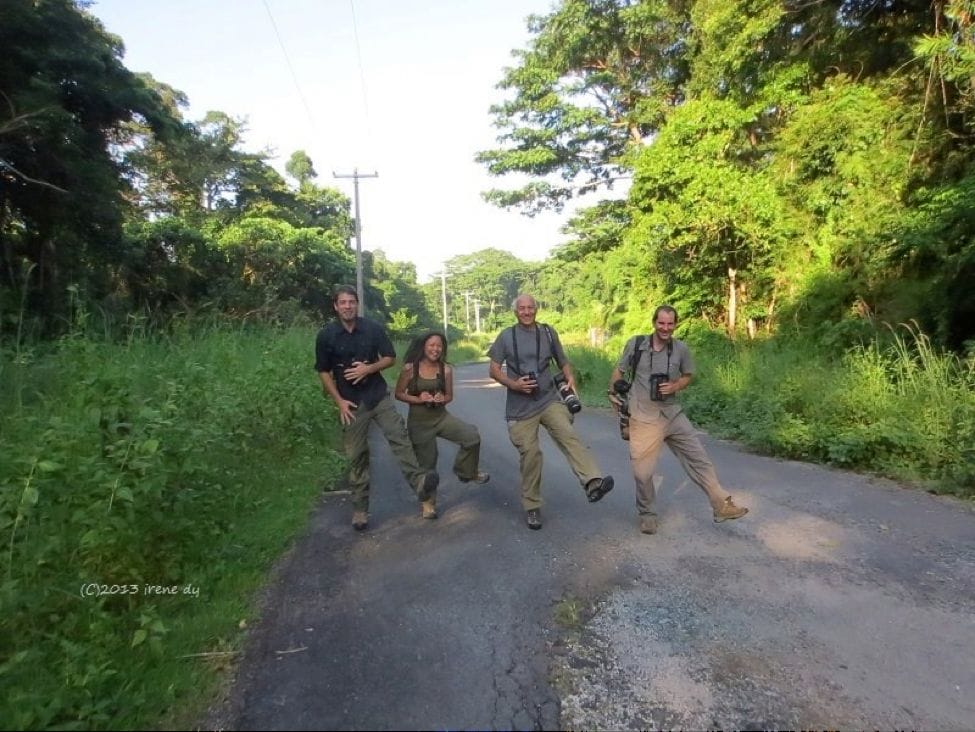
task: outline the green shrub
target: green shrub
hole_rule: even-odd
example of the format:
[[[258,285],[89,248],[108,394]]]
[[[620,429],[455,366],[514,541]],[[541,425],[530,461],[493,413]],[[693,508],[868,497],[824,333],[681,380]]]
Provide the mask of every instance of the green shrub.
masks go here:
[[[344,460],[334,451],[336,419],[330,401],[322,399],[312,367],[314,329],[220,328],[193,333],[135,337],[116,343],[75,336],[47,346],[2,350],[0,404],[0,451],[6,458],[0,468],[0,524],[5,538],[0,567],[0,676],[6,693],[0,701],[0,719],[14,728],[149,728],[159,726],[172,709],[192,710],[217,679],[201,654],[234,652],[241,622],[251,613],[251,598],[273,560],[303,525],[320,488],[344,471]],[[154,593],[153,588],[177,588],[175,595]]]

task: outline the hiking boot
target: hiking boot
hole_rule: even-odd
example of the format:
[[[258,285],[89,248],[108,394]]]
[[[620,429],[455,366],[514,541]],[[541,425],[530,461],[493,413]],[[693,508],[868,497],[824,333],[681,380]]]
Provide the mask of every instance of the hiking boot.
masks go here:
[[[486,483],[490,480],[490,476],[488,473],[479,471],[473,478],[459,478],[460,482],[464,483],[468,483],[473,482],[473,483],[482,484]]]
[[[735,504],[729,495],[719,509],[714,509],[714,522],[719,523],[728,520],[732,520],[740,518],[747,514],[749,509],[745,507],[740,507]]]
[[[424,519],[438,519],[438,514],[436,506],[436,500],[434,496],[421,502],[421,517]]]
[[[640,531],[645,534],[655,534],[657,531],[657,521],[655,516],[650,514],[645,514],[640,516]]]
[[[418,496],[421,501],[426,501],[433,495],[435,495],[435,491],[439,484],[439,474],[435,471],[429,471],[420,478],[416,487]]]
[[[585,489],[589,502],[597,502],[614,488],[614,480],[612,476],[607,476],[603,478],[594,478],[587,483]]]
[[[364,511],[354,511],[352,521],[353,528],[357,531],[362,531],[366,529],[368,525],[368,514]]]
[[[542,528],[542,523],[540,513],[540,509],[531,509],[526,512],[526,522],[528,527],[533,530],[537,530]]]

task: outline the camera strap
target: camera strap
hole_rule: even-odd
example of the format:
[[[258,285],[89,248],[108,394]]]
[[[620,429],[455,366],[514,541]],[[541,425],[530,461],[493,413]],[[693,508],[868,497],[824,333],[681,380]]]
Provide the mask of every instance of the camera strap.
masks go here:
[[[667,343],[666,347],[667,355],[667,364],[665,372],[669,381],[670,378],[670,369],[671,357],[673,350],[673,339],[671,338]],[[652,360],[655,352],[653,349],[652,335],[649,345],[651,364],[650,370],[653,372]],[[634,368],[634,380],[635,378],[635,366]]]
[[[517,326],[511,326],[511,332],[515,365],[515,369],[519,376],[522,376],[524,373],[521,369],[517,343]],[[543,369],[540,359],[540,327],[545,327],[547,332],[548,326],[542,326],[536,323],[535,331],[536,341],[536,359],[538,362],[538,368],[539,372],[544,371],[547,367],[547,362]],[[548,333],[550,339],[551,341],[551,333]]]
[[[556,346],[550,325],[542,324],[542,326],[545,330],[550,344],[551,353],[554,358],[559,369],[563,367],[565,361],[564,357],[564,353],[562,353],[563,358],[560,358],[559,351]]]
[[[642,346],[647,336],[638,335],[635,342],[633,354],[631,355],[629,380],[631,384],[635,383],[636,374],[636,370],[642,355]]]

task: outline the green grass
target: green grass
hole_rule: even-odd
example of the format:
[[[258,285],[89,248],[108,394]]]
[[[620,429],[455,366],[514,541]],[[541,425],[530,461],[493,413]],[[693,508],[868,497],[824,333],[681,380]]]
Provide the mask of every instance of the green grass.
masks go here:
[[[265,581],[268,568],[304,526],[322,486],[342,474],[345,464],[337,452],[336,421],[331,401],[323,398],[313,367],[314,328],[288,330],[212,328],[201,333],[136,337],[118,344],[77,336],[49,345],[4,350],[0,362],[0,453],[6,456],[0,469],[0,611],[4,619],[0,633],[0,717],[9,727],[105,729],[189,726],[204,708],[241,641],[241,624],[253,620],[255,592]],[[80,590],[93,584],[134,588],[135,593],[83,597]],[[148,585],[176,586],[176,596],[146,596]],[[181,594],[188,586],[199,595]]]

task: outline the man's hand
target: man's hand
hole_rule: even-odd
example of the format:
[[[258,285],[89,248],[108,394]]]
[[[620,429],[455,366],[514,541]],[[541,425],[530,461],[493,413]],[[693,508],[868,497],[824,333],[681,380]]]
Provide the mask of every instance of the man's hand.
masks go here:
[[[661,383],[659,389],[661,394],[667,396],[675,394],[686,387],[691,382],[691,375],[685,374],[674,381],[669,381]]]
[[[529,395],[533,394],[538,387],[537,381],[526,374],[517,379],[508,387],[514,391]]]
[[[355,421],[355,415],[353,411],[357,409],[357,405],[353,402],[344,399],[339,402],[340,421],[344,425],[348,425]]]
[[[361,361],[354,361],[351,366],[345,369],[343,373],[344,378],[352,384],[357,384],[371,373],[368,363]]]

